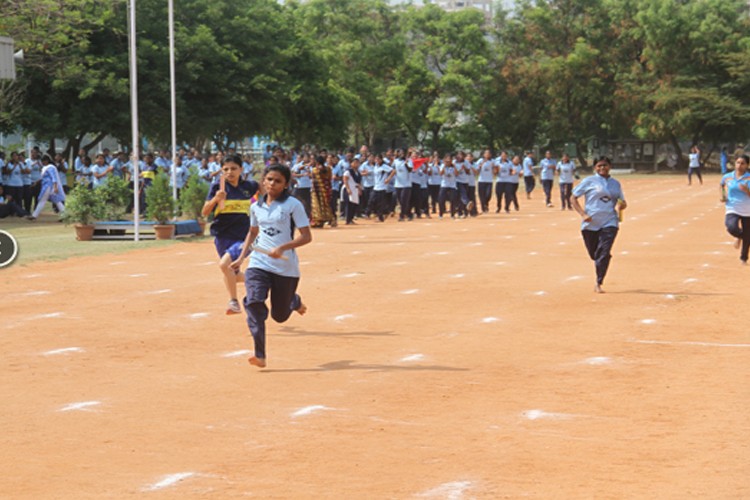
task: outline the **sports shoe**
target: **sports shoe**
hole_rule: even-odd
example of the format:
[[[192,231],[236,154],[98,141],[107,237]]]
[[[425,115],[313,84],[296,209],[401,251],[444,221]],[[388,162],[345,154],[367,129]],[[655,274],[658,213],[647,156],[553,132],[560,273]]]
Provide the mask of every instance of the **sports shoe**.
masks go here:
[[[472,211],[473,210],[475,205],[474,201],[469,201],[466,207],[468,211]]]
[[[241,313],[241,308],[239,302],[235,299],[231,299],[228,303],[226,311],[227,316],[228,315],[239,314]]]

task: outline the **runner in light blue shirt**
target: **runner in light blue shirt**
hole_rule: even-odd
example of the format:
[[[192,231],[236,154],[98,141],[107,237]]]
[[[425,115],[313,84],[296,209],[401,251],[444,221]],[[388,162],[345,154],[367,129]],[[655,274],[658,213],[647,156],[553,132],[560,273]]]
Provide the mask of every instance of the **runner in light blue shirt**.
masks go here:
[[[457,211],[456,195],[457,177],[457,170],[453,163],[453,158],[451,154],[446,154],[443,159],[440,171],[442,177],[439,198],[439,216],[441,219],[446,212],[446,200],[452,204],[450,210],[451,218],[455,218]]]
[[[248,360],[251,365],[262,368],[266,366],[266,320],[270,312],[266,302],[270,291],[271,317],[277,322],[284,323],[294,311],[303,316],[307,310],[300,296],[296,293],[300,278],[299,261],[295,249],[313,241],[308,218],[301,202],[288,194],[287,189],[291,179],[291,173],[288,167],[279,164],[267,167],[263,177],[264,196],[251,206],[250,227],[240,255],[231,265],[235,270],[239,270],[242,262],[252,249],[250,262],[245,273],[246,296],[244,300],[248,326],[254,341],[254,355]]]
[[[560,162],[557,163],[556,170],[559,174],[559,180],[561,200],[561,210],[572,210],[571,198],[575,172],[575,165],[567,153],[564,153]]]
[[[723,176],[720,183],[722,195],[722,201],[726,203],[725,224],[727,231],[736,239],[735,248],[741,248],[740,260],[746,266],[750,249],[750,173],[748,173],[748,165],[750,158],[746,155],[739,155],[735,161],[735,170]]]
[[[602,285],[608,269],[611,258],[611,250],[619,228],[618,210],[624,210],[627,206],[624,195],[619,182],[610,176],[611,160],[605,156],[596,160],[594,167],[596,174],[585,179],[573,189],[573,206],[582,218],[581,232],[590,258],[595,262],[596,274],[595,292],[603,293]],[[585,210],[580,205],[578,198],[585,197]]]
[[[551,151],[545,151],[545,158],[540,161],[540,177],[545,195],[545,200],[546,206],[550,208],[554,206],[551,201],[551,196],[554,179],[554,175],[556,164],[552,158]]]
[[[531,194],[535,187],[535,180],[533,168],[534,164],[533,152],[527,151],[525,157],[523,161],[523,174],[527,199],[531,199]]]

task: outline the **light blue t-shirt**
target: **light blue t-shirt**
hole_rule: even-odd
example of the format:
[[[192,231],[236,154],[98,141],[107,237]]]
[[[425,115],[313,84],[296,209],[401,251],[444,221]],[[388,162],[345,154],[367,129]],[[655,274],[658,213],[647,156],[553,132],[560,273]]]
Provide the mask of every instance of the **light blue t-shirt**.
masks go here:
[[[744,217],[750,217],[750,196],[740,188],[741,183],[750,188],[750,173],[746,173],[741,178],[737,179],[734,172],[730,172],[722,177],[721,182],[721,186],[726,186],[727,190],[727,198],[725,212],[728,214],[735,214]]]
[[[513,166],[511,161],[508,160],[504,161],[498,160],[497,164],[498,172],[497,181],[502,183],[506,183],[510,182],[511,175],[511,171]]]
[[[41,180],[41,175],[42,167],[41,160],[37,160],[27,159],[27,168],[31,168],[30,179],[32,183],[34,183]]]
[[[28,159],[22,163],[22,181],[24,186],[30,186],[32,182],[31,179],[31,175],[30,171],[31,169],[30,160]]]
[[[523,174],[525,177],[532,176],[534,175],[533,170],[534,163],[533,159],[528,156],[524,158],[523,163]]]
[[[572,184],[574,179],[575,165],[572,161],[570,161],[563,163],[562,161],[557,163],[557,169],[559,172],[559,182],[562,184]]]
[[[363,188],[373,188],[375,180],[374,171],[374,166],[369,164],[369,161],[364,161],[360,166],[359,171],[362,176],[362,184]]]
[[[618,215],[616,209],[618,199],[625,199],[619,182],[611,177],[606,178],[596,174],[586,178],[573,189],[573,197],[585,196],[585,211],[591,218],[590,222],[583,221],[580,229],[595,231],[607,227],[619,227]]]
[[[298,163],[291,168],[292,173],[299,175],[305,175],[301,177],[295,177],[297,183],[296,188],[309,189],[312,187],[312,181],[310,176],[311,172],[311,167],[302,163]]]
[[[491,160],[480,159],[478,162],[479,172],[479,176],[478,181],[481,183],[491,183],[493,182],[495,161]]]
[[[384,162],[383,164],[379,165],[374,168],[374,191],[387,191],[387,186],[385,181],[393,170],[393,168]]]
[[[469,175],[466,171],[468,163],[464,160],[460,161],[453,162],[456,170],[456,182],[463,184],[468,184],[468,179]]]
[[[173,166],[170,168],[169,181],[170,186],[174,185],[173,184],[172,177],[172,170],[176,171],[175,172],[175,185],[177,189],[182,189],[185,185],[189,176],[189,171],[184,164],[177,166]]]
[[[441,175],[441,188],[448,188],[455,189],[457,181],[457,168],[453,166],[441,167],[442,174]]]
[[[350,169],[350,163],[345,159],[341,159],[337,164],[332,170],[332,177],[338,177],[343,178],[343,173]],[[332,180],[332,188],[334,192],[339,192],[342,184],[342,180]]]
[[[66,161],[62,161],[62,169],[58,167],[58,177],[62,186],[67,186],[67,177],[68,165]]]
[[[428,185],[435,185],[439,186],[441,184],[440,167],[439,163],[430,163],[428,166]]]
[[[281,198],[267,204],[264,197],[250,207],[250,226],[259,228],[258,235],[253,244],[263,249],[270,250],[293,240],[295,228],[309,227],[309,221],[302,203],[294,197],[285,194]],[[298,257],[294,248],[283,253],[289,260],[272,258],[260,252],[253,251],[250,256],[249,268],[261,269],[281,276],[300,277]]]
[[[541,180],[554,180],[555,162],[551,159],[544,158],[540,162],[540,176]]]
[[[522,164],[514,165],[511,160],[511,169],[510,174],[508,178],[508,183],[513,184],[519,184],[519,179],[520,181],[519,175],[522,170]]]
[[[395,181],[395,188],[406,188],[411,187],[411,178],[410,174],[411,170],[409,165],[405,159],[396,158],[393,162],[393,166],[396,170]]]
[[[21,162],[15,163],[10,162],[5,166],[9,171],[6,177],[5,181],[5,185],[11,187],[23,187],[23,180],[21,172],[22,166]]]
[[[473,187],[476,186],[478,170],[478,166],[476,162],[472,163],[468,161],[465,162],[468,172],[467,174],[468,178],[468,185]]]
[[[696,168],[700,167],[700,160],[699,156],[701,156],[697,153],[690,153],[689,156],[689,167],[692,168]]]
[[[421,187],[423,181],[427,182],[426,181],[426,176],[423,168],[413,169],[410,176],[412,185],[417,184]],[[411,160],[409,162],[411,165]]]
[[[97,164],[93,164],[90,169],[91,173],[90,178],[91,178],[92,186],[95,188],[105,185],[107,182],[107,175],[98,178],[95,174],[102,174],[109,168],[106,164],[101,166]]]

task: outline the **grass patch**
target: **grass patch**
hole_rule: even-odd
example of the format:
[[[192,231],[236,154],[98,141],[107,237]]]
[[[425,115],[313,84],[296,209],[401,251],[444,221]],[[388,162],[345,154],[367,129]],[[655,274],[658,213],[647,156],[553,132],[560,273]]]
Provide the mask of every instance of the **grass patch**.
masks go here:
[[[201,241],[205,238],[195,237],[178,240],[144,240],[137,242],[124,240],[80,242],[76,240],[75,230],[72,225],[67,226],[57,221],[57,216],[51,212],[45,213],[34,223],[22,218],[10,217],[0,220],[0,229],[7,231],[17,240],[19,247],[18,255],[15,261],[11,266],[25,266],[37,261],[60,261],[68,258],[108,254],[119,254],[139,249],[158,248],[183,243]]]

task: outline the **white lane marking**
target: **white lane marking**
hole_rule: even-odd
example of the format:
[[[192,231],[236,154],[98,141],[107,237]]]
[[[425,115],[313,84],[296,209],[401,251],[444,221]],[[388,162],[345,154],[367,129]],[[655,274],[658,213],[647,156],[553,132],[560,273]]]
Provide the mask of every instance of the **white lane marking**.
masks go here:
[[[127,263],[124,261],[113,261],[115,262],[110,262],[109,265],[113,266],[118,265],[122,265]]]
[[[32,274],[24,276],[25,279],[32,279],[36,278],[41,277],[44,275],[42,274]]]
[[[563,419],[570,418],[571,415],[559,413],[552,413],[537,409],[533,409],[522,412],[522,416],[528,420],[551,419]]]
[[[452,252],[445,251],[441,251],[439,252],[433,252],[432,255],[450,255],[451,253]]]
[[[533,295],[538,296],[544,296],[548,294],[548,292],[544,291],[538,291],[533,293],[535,294]]]
[[[408,264],[408,262],[404,261],[398,261],[390,263],[395,266],[402,266]]]
[[[504,261],[497,261],[499,262],[495,262],[495,265],[502,266],[500,265],[505,265],[508,263]]]
[[[656,323],[656,320],[654,319],[644,319],[639,322],[642,324],[650,325]]]
[[[406,356],[400,359],[400,361],[404,362],[417,361],[424,359],[425,355],[417,353],[419,354],[415,354],[407,356]]]
[[[692,283],[698,282],[699,280],[695,278],[688,278],[684,280],[683,283],[687,284]]]
[[[251,350],[236,350],[238,351],[229,352],[224,354],[223,353],[221,357],[226,358],[230,358],[246,356],[246,355],[251,354]]]
[[[664,297],[667,299],[673,300],[677,297],[673,294],[666,294]]]
[[[62,317],[64,313],[62,312],[55,312],[51,313],[48,313],[36,315],[29,318],[30,320],[43,319],[57,318]]]
[[[354,273],[350,273],[342,275],[343,278],[353,278],[363,274],[364,273],[358,272],[352,272]]]
[[[207,312],[199,312],[197,313],[193,313],[188,316],[192,319],[198,319],[207,317],[211,314]]]
[[[142,491],[154,491],[162,489],[176,484],[184,480],[197,474],[193,472],[181,472],[164,476],[161,480],[148,486],[144,487]]]
[[[321,405],[310,405],[312,406],[307,406],[299,409],[290,414],[290,418],[295,418],[303,416],[306,416],[319,411],[330,410],[334,409]]]
[[[158,290],[146,292],[146,294],[151,295],[165,294],[173,291],[170,289],[162,289]]]
[[[486,317],[481,320],[482,323],[491,323],[498,322],[499,320],[499,318],[493,317]]]
[[[623,251],[619,253],[622,255],[627,255],[630,253],[627,251]]]
[[[534,251],[530,252],[529,251],[529,255],[533,256],[538,255],[538,252]]]
[[[419,292],[419,289],[410,289],[402,291],[399,293],[406,295],[410,295],[415,294]]]
[[[351,255],[359,255],[363,253],[362,251],[356,250],[351,252]]]
[[[454,482],[445,483],[436,487],[416,495],[419,497],[434,497],[449,500],[460,500],[464,495],[465,491],[472,487],[472,483],[469,481],[456,481]]]
[[[38,296],[47,295],[51,293],[52,292],[46,291],[30,291],[23,294],[25,296]]]
[[[612,363],[612,359],[608,357],[599,356],[597,357],[591,357],[586,359],[582,361],[582,363],[594,366],[606,365]]]
[[[465,276],[465,274],[461,273],[457,273],[459,274],[453,274],[448,276],[451,278],[456,278],[456,279],[460,278],[464,278]]]
[[[60,408],[58,411],[63,412],[78,410],[88,411],[87,409],[91,407],[100,405],[102,403],[98,401],[87,401],[85,402],[81,402],[71,403]]]
[[[214,261],[206,261],[201,263],[196,264],[196,266],[206,266],[218,264]]]
[[[475,243],[471,243],[467,246],[477,247],[475,246],[482,246],[483,244],[483,242],[473,242]]]
[[[665,345],[680,345],[693,346],[716,347],[731,347],[746,348],[750,347],[750,344],[741,344],[719,343],[708,342],[688,341],[670,341],[648,340],[632,340],[631,342],[644,344]]]
[[[42,355],[47,356],[62,354],[66,354],[76,352],[85,352],[84,348],[76,347],[67,347],[69,348],[64,348],[47,351],[42,353]]]
[[[148,274],[142,273],[135,273],[137,274],[133,274],[127,275],[132,278],[136,278],[148,276]]]
[[[578,275],[574,275],[576,276],[571,276],[567,278],[564,280],[565,282],[581,280],[585,277]]]
[[[349,319],[354,318],[354,314],[343,314],[334,317],[334,321],[339,322],[341,322],[347,319]]]

